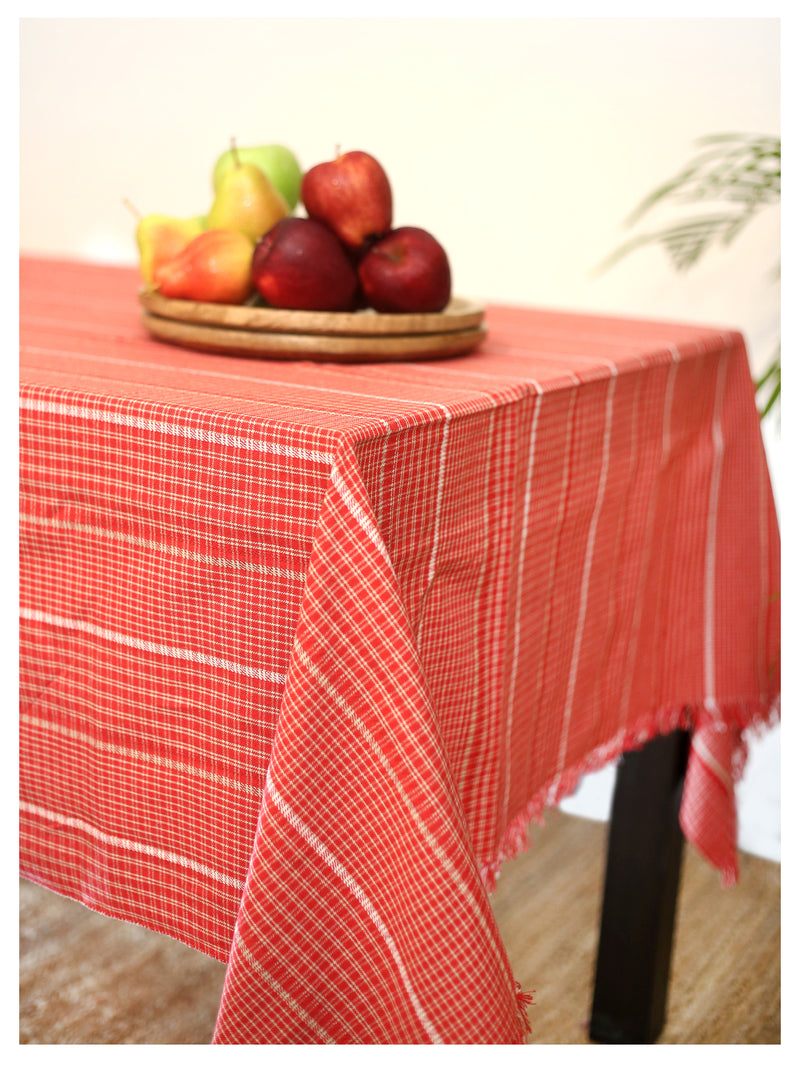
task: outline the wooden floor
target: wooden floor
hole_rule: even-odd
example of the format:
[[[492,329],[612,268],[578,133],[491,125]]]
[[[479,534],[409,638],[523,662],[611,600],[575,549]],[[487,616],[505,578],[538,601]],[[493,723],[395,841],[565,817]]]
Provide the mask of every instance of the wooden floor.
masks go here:
[[[211,1039],[225,967],[165,937],[93,913],[83,907],[24,881],[20,883],[20,1044],[207,1044]],[[723,891],[715,873],[687,847],[683,867],[667,1025],[660,1041],[666,1044],[771,1044],[780,1042],[780,865],[742,854],[739,886]],[[505,865],[492,900],[514,972],[524,990],[537,990],[529,1012],[532,1044],[586,1044],[603,874],[606,825],[553,811],[544,826],[531,828],[532,850]]]
[[[740,882],[733,889],[721,889],[718,873],[686,845],[681,878],[666,1025],[659,1044],[772,1044],[780,1041],[780,864],[740,853]],[[607,825],[557,812],[548,813],[546,827],[531,827],[531,850],[505,866],[492,901],[515,976],[524,989],[536,989],[535,1004],[529,1011],[533,1043],[586,1045],[603,884]]]

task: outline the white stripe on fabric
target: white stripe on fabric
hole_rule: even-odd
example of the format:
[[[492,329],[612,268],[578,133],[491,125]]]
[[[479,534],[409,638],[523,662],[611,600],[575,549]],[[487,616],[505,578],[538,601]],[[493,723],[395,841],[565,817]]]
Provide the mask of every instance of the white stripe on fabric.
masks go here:
[[[268,386],[277,386],[292,390],[298,390],[393,402],[397,403],[397,396],[377,394],[332,386],[322,386],[300,381],[293,381],[219,372],[193,366],[185,369],[188,375],[216,378],[236,382],[250,382]],[[74,357],[84,361],[166,371],[174,369],[168,365],[138,360],[128,360],[94,355],[83,352],[75,353],[24,344],[20,344],[20,351],[38,355],[62,357]],[[459,392],[491,398],[491,394],[481,390],[460,386]],[[429,409],[441,410],[441,403],[423,398],[417,402]],[[350,364],[348,378],[359,377],[363,380],[372,381],[371,377],[356,372],[356,364]],[[497,375],[476,375],[496,380]],[[340,415],[347,415],[347,412],[336,411]],[[296,406],[305,407],[299,400]],[[216,392],[216,396],[225,395]]]
[[[372,903],[360,885],[305,823],[296,815],[278,792],[272,779],[271,767],[267,774],[267,790],[282,815],[302,838],[307,842],[343,883],[356,899],[377,929],[392,956],[418,1019],[432,1042],[438,1044],[443,1043],[442,1039],[426,1014],[413,987],[397,947],[391,934]]]
[[[335,1041],[298,1003],[264,968],[248,948],[238,930],[235,935],[235,943],[237,949],[248,964],[274,991],[303,1021],[307,1025],[327,1044],[335,1044]]]
[[[203,770],[190,764],[128,747],[101,741],[91,735],[33,715],[22,713],[19,721],[41,730],[52,732],[102,752],[133,759],[213,782],[220,785],[257,796],[263,796],[263,788],[247,785],[235,779]]]
[[[441,410],[444,416],[442,427],[442,437],[439,456],[439,461],[434,519],[434,527],[432,532],[431,551],[428,568],[426,584],[420,600],[420,609],[415,629],[415,636],[418,647],[422,647],[422,637],[426,619],[425,611],[429,594],[432,588],[437,556],[440,529],[442,505],[444,493],[444,476],[448,437],[451,414],[446,407],[441,406]]]
[[[490,562],[496,562],[490,552],[482,552],[480,558],[473,595],[473,627],[471,665],[472,675],[470,686],[472,697],[470,709],[465,708],[463,738],[459,763],[462,768],[468,768],[475,765],[475,749],[479,739],[484,711],[484,692],[481,680],[485,668],[489,677],[499,677],[502,673],[497,662],[502,656],[497,642],[488,655],[481,624],[486,609],[484,597],[490,575]],[[490,502],[492,498],[492,464],[487,459],[495,454],[495,442],[497,435],[497,408],[492,408],[489,413],[489,421],[487,441],[483,453],[487,458],[484,468],[482,495],[482,515],[484,544],[491,544],[494,533],[490,520]],[[463,797],[465,787],[476,788],[479,792],[484,788],[473,774],[466,781],[463,775],[458,785]]]
[[[271,453],[290,458],[306,460],[330,466],[334,459],[333,454],[317,450],[284,445],[274,442],[213,431],[166,421],[101,410],[83,406],[26,398],[20,398],[20,409],[52,414],[63,415],[98,422],[103,422],[216,444],[220,444],[244,450]]]
[[[601,468],[594,507],[587,539],[580,593],[578,617],[566,694],[558,761],[558,775],[564,769],[570,724],[588,600],[588,590],[594,551],[594,546],[598,522],[604,499],[609,465],[611,428],[613,416],[613,404],[617,375],[615,368],[609,381],[606,400],[604,434],[603,438]]]
[[[367,743],[390,779],[426,842],[464,896],[474,908],[474,913],[486,933],[490,934],[490,941],[493,936],[473,895],[451,860],[430,831],[405,790],[400,779],[374,736],[366,725],[352,709],[302,648],[295,646],[295,655],[307,670],[312,674],[335,704],[352,723]]]
[[[621,696],[619,722],[627,717],[633,681],[636,671],[636,658],[644,606],[644,578],[650,565],[657,494],[651,489],[648,503],[642,563],[631,630],[631,636],[628,651],[627,666],[623,682],[623,691]],[[659,475],[664,470],[671,448],[671,431],[674,385],[680,360],[680,355],[676,347],[670,346],[673,361],[669,370],[662,415],[662,449],[659,466]]]
[[[199,862],[173,852],[104,832],[82,819],[59,814],[41,806],[20,801],[20,810],[37,817],[82,831],[97,840],[116,848],[145,855],[188,869],[233,888],[243,891],[245,883]]]
[[[769,677],[766,665],[767,655],[767,623],[770,598],[769,581],[768,526],[767,516],[768,512],[769,488],[766,464],[762,460],[759,465],[759,520],[758,525],[759,535],[760,587],[761,591],[757,641],[758,662],[761,666],[759,672],[759,681],[762,698],[766,700]]]
[[[704,687],[705,691],[704,708],[713,713],[719,713],[716,697],[715,654],[715,591],[716,569],[717,525],[724,442],[722,431],[722,405],[728,360],[726,351],[721,356],[717,372],[712,428],[713,460],[709,493],[707,531],[705,551],[704,630]]]
[[[195,552],[184,548],[129,534],[92,525],[35,516],[21,513],[19,517],[21,522],[53,529],[67,530],[95,537],[102,537],[139,547],[162,552],[183,560],[196,562],[215,567],[228,567],[242,570],[252,573],[263,574],[299,582],[305,580],[303,572],[265,566],[249,562]]]
[[[530,434],[519,551],[517,563],[517,571],[513,650],[510,671],[508,705],[506,720],[505,755],[505,777],[503,809],[504,813],[504,825],[508,822],[511,774],[511,740],[514,717],[514,703],[516,690],[521,634],[522,588],[526,550],[529,531],[533,473],[535,462],[536,436],[542,396],[540,392],[536,397],[532,418]]]
[[[228,670],[240,674],[281,685],[285,683],[285,674],[251,667],[223,658],[202,653],[192,650],[137,638],[88,623],[81,620],[68,618],[33,609],[20,608],[20,616],[26,620],[43,623],[66,629],[88,633],[114,643],[165,656],[176,659],[199,663]]]
[[[665,412],[672,409],[674,388],[677,369],[680,361],[680,354],[675,346],[670,346],[669,350],[672,356],[673,361],[670,366],[666,388],[665,405]],[[671,419],[665,419],[663,424],[662,447],[662,465],[671,448]]]
[[[376,526],[355,498],[335,464],[331,468],[331,481],[348,509],[369,539],[375,546],[391,567],[391,561],[389,555],[382,538]]]
[[[444,486],[444,479],[448,439],[451,417],[450,413],[445,407],[440,453],[434,523],[433,538],[428,573],[428,584],[432,581],[435,569],[436,557],[438,546]]]
[[[545,617],[542,629],[545,634],[549,634],[555,597],[556,561],[564,527],[575,427],[575,412],[577,401],[578,389],[571,389],[569,395],[569,406],[565,426],[565,440],[558,510],[554,535],[551,540],[551,545],[546,590],[543,597],[545,609]],[[532,706],[538,708],[544,686],[544,673],[547,655],[540,657],[537,672],[535,696]],[[559,773],[553,781],[549,795],[550,804],[557,800],[560,778]]]
[[[720,780],[723,785],[729,792],[733,792],[734,787],[732,779],[729,773],[718,761],[708,748],[705,743],[700,733],[694,732],[691,745],[692,749],[697,755]]]

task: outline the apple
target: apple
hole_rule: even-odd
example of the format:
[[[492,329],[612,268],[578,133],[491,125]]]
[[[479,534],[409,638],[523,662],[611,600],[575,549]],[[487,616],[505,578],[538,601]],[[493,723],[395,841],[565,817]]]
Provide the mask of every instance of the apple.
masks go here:
[[[380,312],[395,313],[424,313],[441,311],[448,304],[451,294],[451,273],[447,255],[441,244],[427,231],[419,227],[408,226],[398,228],[376,241],[365,253],[358,266],[358,275],[365,298],[369,306]]]
[[[384,234],[392,227],[392,192],[388,178],[381,164],[372,156],[362,151],[351,151],[340,155],[332,161],[317,164],[303,176],[301,188],[301,198],[309,217],[326,223],[349,249],[361,251],[371,239]]]
[[[355,309],[358,298],[358,278],[344,248],[333,232],[322,223],[314,219],[292,216],[280,220],[258,241],[253,254],[251,274],[254,286],[269,305],[278,308],[313,311],[347,311]]]
[[[302,172],[299,162],[291,150],[280,144],[268,144],[259,146],[231,148],[221,154],[215,164],[212,179],[215,196],[219,193],[224,175],[239,162],[254,164],[261,170],[286,201],[291,213],[298,203],[302,178]]]

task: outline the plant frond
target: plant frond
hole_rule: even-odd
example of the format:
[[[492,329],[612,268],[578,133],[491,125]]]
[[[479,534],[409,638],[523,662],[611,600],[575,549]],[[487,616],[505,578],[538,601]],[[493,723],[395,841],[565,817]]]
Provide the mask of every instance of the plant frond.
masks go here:
[[[633,237],[619,246],[589,273],[595,276],[602,274],[638,248],[655,244],[661,245],[676,271],[683,272],[691,268],[715,242],[728,246],[759,210],[781,199],[781,137],[738,133],[716,133],[699,138],[693,143],[702,150],[676,175],[660,184],[639,202],[623,224],[631,228],[658,204],[670,200],[680,203],[698,203],[711,200],[722,201],[735,206],[735,211],[681,220],[670,226]],[[756,393],[765,389],[769,390],[766,402],[760,414],[763,419],[781,397],[780,342],[769,366],[755,386]],[[780,260],[771,280],[780,280]]]
[[[676,269],[683,271],[697,261],[716,239],[730,240],[744,223],[738,215],[720,214],[685,220],[668,227],[639,235],[622,244],[594,269],[597,274],[603,273],[633,251],[645,245],[661,244],[673,262]]]
[[[769,366],[755,384],[756,391],[761,390],[764,385],[774,376],[780,377],[781,346],[779,342]]]
[[[762,420],[777,402],[781,394],[781,345],[779,341],[770,364],[754,386],[756,394],[762,391],[765,387],[769,387],[770,391],[764,404],[758,411]]]
[[[760,411],[760,415],[761,419],[764,419],[780,397],[781,391],[781,385],[780,380],[778,380],[764,407]]]
[[[634,225],[649,211],[659,203],[671,197],[681,202],[694,202],[711,198],[732,199],[738,201],[773,202],[780,197],[780,140],[773,138],[752,138],[747,135],[723,134],[701,139],[698,143],[713,146],[710,151],[699,154],[676,175],[659,185],[638,204],[623,223],[629,227]],[[726,147],[732,141],[737,143],[734,148]]]

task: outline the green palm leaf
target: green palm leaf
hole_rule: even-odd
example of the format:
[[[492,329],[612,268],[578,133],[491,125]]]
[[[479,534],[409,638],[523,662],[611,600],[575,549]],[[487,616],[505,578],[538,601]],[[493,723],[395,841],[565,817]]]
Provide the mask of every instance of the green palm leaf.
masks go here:
[[[712,246],[730,244],[754,216],[765,207],[779,202],[781,190],[781,141],[779,137],[734,133],[710,134],[694,142],[701,151],[683,168],[644,197],[625,221],[626,226],[633,227],[657,206],[672,202],[683,204],[698,204],[712,200],[727,203],[729,210],[682,219],[664,227],[639,234],[622,243],[593,270],[593,275],[601,274],[633,252],[647,245],[660,245],[676,271],[684,272],[693,267]],[[756,391],[766,391],[767,398],[761,413],[763,418],[780,397],[780,345],[767,371],[756,385]]]

